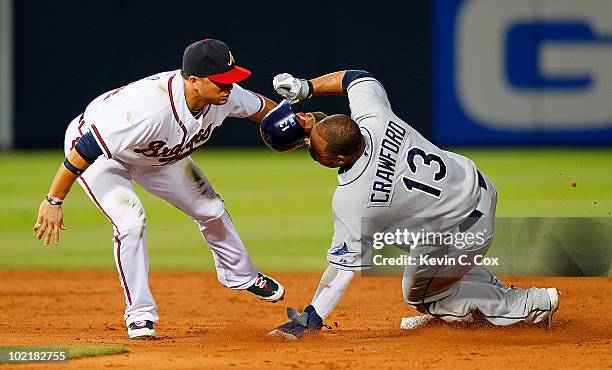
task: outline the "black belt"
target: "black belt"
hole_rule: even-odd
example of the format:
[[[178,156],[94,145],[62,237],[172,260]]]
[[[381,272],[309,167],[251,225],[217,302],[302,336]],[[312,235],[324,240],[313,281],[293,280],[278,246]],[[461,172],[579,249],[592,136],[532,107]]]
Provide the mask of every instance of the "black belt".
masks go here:
[[[484,178],[480,172],[480,171],[477,170],[477,173],[479,186],[485,190],[488,190],[485,179]]]
[[[483,215],[483,213],[476,209],[474,209],[463,222],[460,223],[458,227],[460,232],[465,232],[475,224]],[[479,171],[477,171],[478,181],[479,186],[483,189],[488,191],[485,179]]]

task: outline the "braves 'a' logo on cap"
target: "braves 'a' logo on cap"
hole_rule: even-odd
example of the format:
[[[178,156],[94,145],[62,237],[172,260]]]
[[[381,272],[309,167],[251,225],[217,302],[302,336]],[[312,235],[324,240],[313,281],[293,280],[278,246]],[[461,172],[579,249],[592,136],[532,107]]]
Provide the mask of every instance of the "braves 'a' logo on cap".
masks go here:
[[[233,66],[231,65],[235,64],[235,62],[234,58],[231,52],[232,51],[228,51],[229,55],[229,59],[228,66]]]

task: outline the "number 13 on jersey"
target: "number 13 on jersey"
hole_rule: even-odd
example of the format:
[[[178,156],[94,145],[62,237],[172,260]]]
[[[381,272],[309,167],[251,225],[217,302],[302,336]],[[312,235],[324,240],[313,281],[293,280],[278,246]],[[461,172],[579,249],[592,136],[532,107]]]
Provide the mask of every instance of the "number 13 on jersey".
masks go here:
[[[421,164],[428,167],[431,167],[433,162],[437,163],[437,170],[433,175],[433,182],[439,182],[446,177],[446,166],[440,157],[432,153],[427,154],[427,153],[418,147],[414,147],[408,151],[407,158],[408,165],[410,170],[416,177],[418,168],[415,159],[419,157],[421,158]],[[435,187],[406,176],[403,176],[402,180],[407,190],[412,192],[414,190],[419,191],[434,197],[439,198],[442,191]]]

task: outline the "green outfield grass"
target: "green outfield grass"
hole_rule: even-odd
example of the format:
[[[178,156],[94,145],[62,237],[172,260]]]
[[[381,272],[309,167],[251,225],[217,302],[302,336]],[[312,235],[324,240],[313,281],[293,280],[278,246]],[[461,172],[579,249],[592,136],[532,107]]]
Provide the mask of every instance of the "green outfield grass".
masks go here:
[[[325,254],[333,234],[331,200],[337,182],[334,170],[324,168],[313,162],[304,150],[281,154],[265,150],[239,149],[204,149],[193,155],[223,199],[258,268],[267,271],[319,270],[326,265]],[[61,245],[44,248],[40,242],[34,240],[31,230],[40,202],[64,156],[59,152],[23,152],[0,155],[2,210],[0,214],[0,268],[93,268],[114,269],[112,250],[112,233],[110,224],[89,200],[79,186],[75,186],[64,207],[67,231],[62,234]],[[586,216],[609,217],[612,207],[612,150],[601,149],[585,150],[570,149],[530,150],[461,149],[456,151],[473,159],[495,184],[499,194],[498,216]],[[147,213],[148,225],[148,244],[152,269],[170,269],[209,270],[213,268],[211,255],[195,224],[173,207],[140,190]]]
[[[79,346],[68,346],[68,351],[69,359],[74,359],[88,357],[95,357],[126,353],[130,351],[127,347],[118,345],[112,346],[83,345]]]

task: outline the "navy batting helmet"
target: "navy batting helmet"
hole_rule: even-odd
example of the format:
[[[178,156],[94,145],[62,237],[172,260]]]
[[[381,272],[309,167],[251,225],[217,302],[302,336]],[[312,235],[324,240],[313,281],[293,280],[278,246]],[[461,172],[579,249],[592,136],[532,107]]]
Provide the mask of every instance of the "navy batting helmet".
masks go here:
[[[260,126],[260,131],[262,138],[267,146],[273,150],[281,152],[293,150],[303,145],[304,140],[307,135],[291,108],[290,104],[288,100],[283,100],[279,105],[268,113],[263,119]]]

